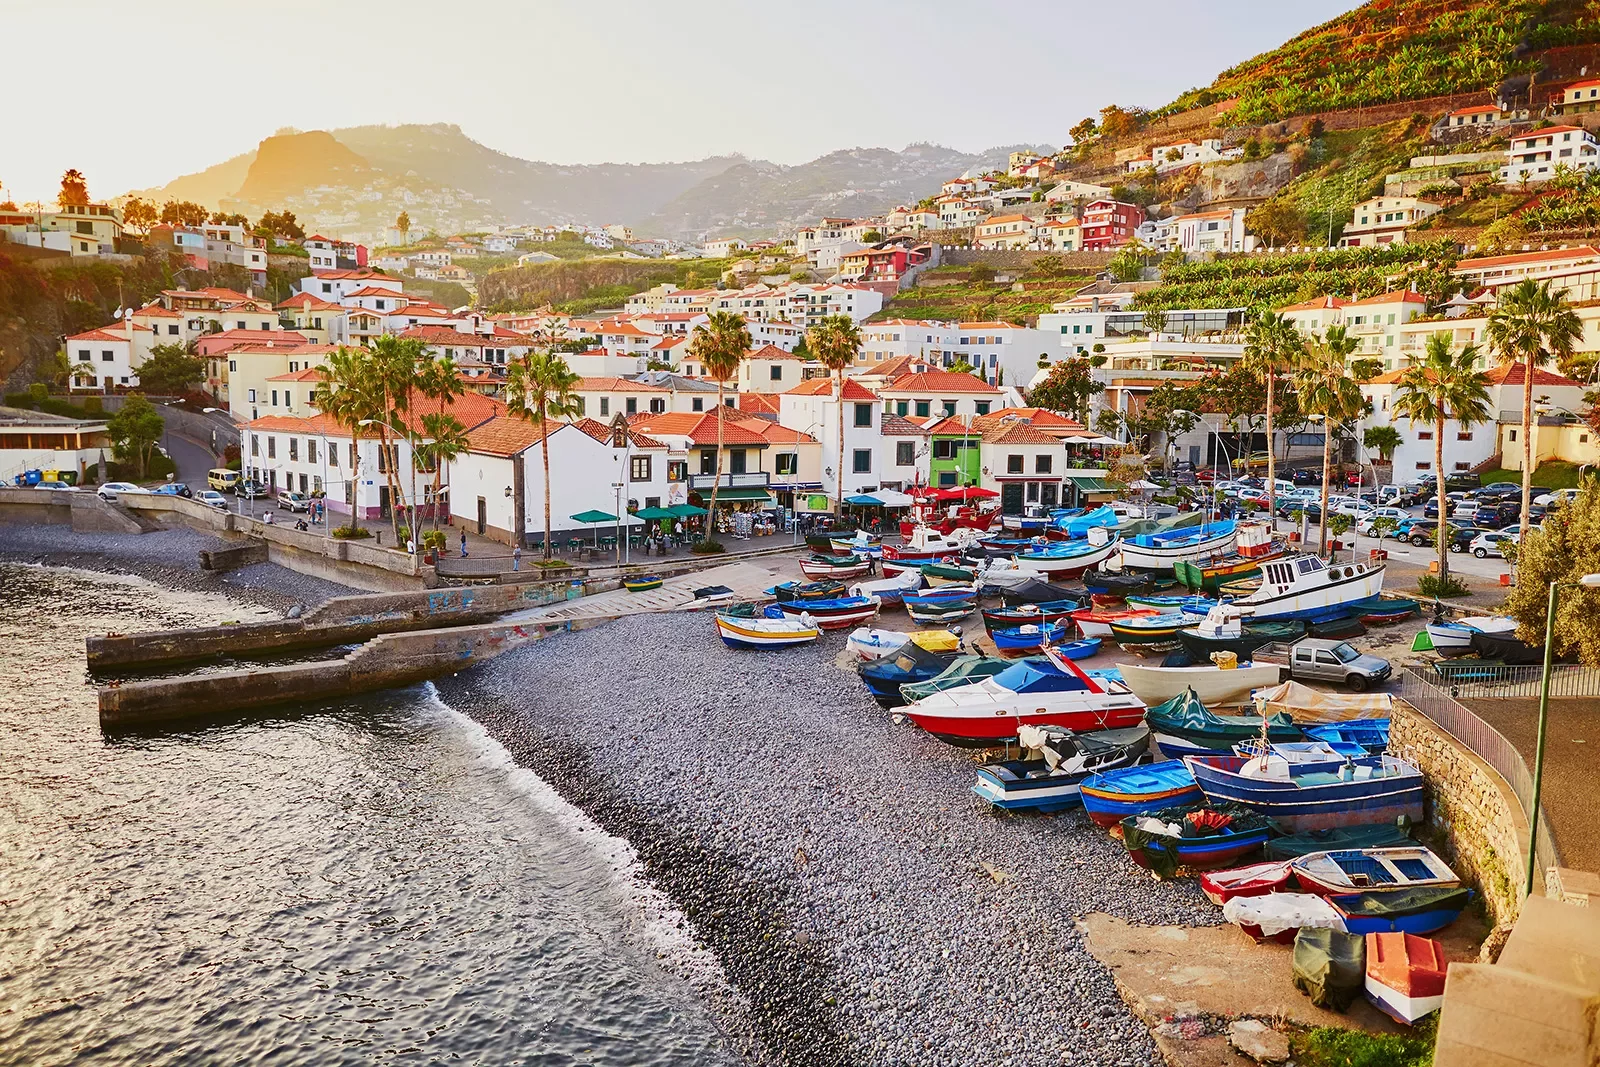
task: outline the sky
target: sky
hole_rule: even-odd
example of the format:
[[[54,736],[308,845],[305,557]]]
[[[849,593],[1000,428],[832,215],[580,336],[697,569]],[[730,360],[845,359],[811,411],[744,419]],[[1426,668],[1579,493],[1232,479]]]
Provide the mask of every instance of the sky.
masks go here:
[[[9,102],[0,144],[0,186],[14,200],[53,199],[63,169],[80,168],[98,199],[157,185],[247,151],[280,128],[331,129],[352,125],[449,122],[490,147],[521,157],[560,163],[658,162],[736,153],[792,165],[847,147],[890,147],[926,140],[969,152],[1012,143],[1065,144],[1069,127],[1109,103],[1157,107],[1222,70],[1357,5],[1353,0],[1147,0],[1123,4],[1092,0],[805,0],[796,4],[751,0],[389,0],[377,5],[339,0],[276,0],[270,5],[217,0],[0,0],[0,23],[11,42],[0,65],[0,100]],[[105,29],[116,61],[68,70],[61,45],[89,26]]]

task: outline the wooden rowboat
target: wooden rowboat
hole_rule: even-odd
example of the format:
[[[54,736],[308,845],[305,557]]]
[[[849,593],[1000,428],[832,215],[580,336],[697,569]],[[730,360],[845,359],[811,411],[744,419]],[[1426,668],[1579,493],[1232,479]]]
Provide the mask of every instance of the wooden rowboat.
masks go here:
[[[641,592],[660,588],[664,583],[662,576],[652,575],[623,579],[623,587],[630,592]]]

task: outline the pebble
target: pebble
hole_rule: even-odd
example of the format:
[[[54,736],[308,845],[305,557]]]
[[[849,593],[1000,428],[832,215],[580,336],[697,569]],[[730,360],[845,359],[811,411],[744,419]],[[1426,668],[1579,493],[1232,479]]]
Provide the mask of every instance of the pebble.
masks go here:
[[[974,756],[895,721],[872,701],[856,675],[834,664],[845,637],[833,633],[814,646],[774,653],[729,650],[715,638],[709,616],[689,616],[636,616],[525,647],[437,684],[443,700],[482,723],[514,756],[612,833],[633,843],[648,876],[677,903],[743,1000],[764,1061],[822,1067],[850,1064],[935,1065],[999,1060],[1019,1067],[1060,1063],[1159,1064],[1157,1047],[1119,998],[1111,974],[1088,954],[1074,921],[1092,910],[1147,924],[1216,924],[1216,914],[1191,882],[1152,883],[1083,815],[998,816],[973,796]]]

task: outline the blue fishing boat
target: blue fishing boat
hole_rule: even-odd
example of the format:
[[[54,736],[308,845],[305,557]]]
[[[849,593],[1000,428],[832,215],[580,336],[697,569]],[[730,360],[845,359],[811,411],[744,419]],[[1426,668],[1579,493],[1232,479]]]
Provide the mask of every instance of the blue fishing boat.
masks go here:
[[[1424,779],[1418,767],[1394,757],[1380,756],[1351,759],[1334,771],[1320,764],[1297,764],[1271,753],[1265,756],[1212,755],[1186,756],[1184,760],[1206,796],[1213,801],[1240,803],[1265,814],[1288,832],[1393,821],[1402,816],[1419,823],[1423,817]]]
[[[1470,903],[1474,895],[1473,890],[1463,887],[1447,888],[1423,888],[1334,895],[1327,898],[1344,923],[1346,931],[1353,934],[1401,932],[1424,936],[1431,934],[1453,923]]]
[[[1095,637],[1068,642],[1054,646],[1054,651],[1064,658],[1072,660],[1080,660],[1090,658],[1099,652],[1102,642],[1101,638]],[[1116,680],[1121,682],[1120,670],[1118,670]],[[1097,672],[1089,672],[1092,676]]]
[[[1015,654],[1038,651],[1045,643],[1056,644],[1070,634],[1070,623],[1053,622],[1040,625],[1030,623],[1016,628],[995,630],[991,632],[991,638],[997,650],[1004,654]]]
[[[942,674],[956,660],[958,653],[942,653],[930,651],[909,640],[897,650],[877,660],[862,663],[858,668],[859,675],[876,701],[884,707],[897,707],[907,703],[899,686],[928,681]]]
[[[983,610],[981,614],[987,630],[1013,629],[1025,625],[1042,625],[1064,621],[1071,627],[1067,616],[1080,606],[1076,600],[1063,600],[1041,604],[1025,604],[1017,606]]]
[[[1189,770],[1177,759],[1143,766],[1136,766],[1097,774],[1080,783],[1079,794],[1091,820],[1103,827],[1112,828],[1128,816],[1200,801],[1204,797]]]
[[[842,581],[826,581],[806,582],[789,581],[777,585],[766,591],[780,601],[835,599],[845,595],[845,585]]]
[[[976,589],[972,585],[954,584],[948,584],[904,593],[901,598],[903,604],[908,607],[923,607],[960,602],[974,602],[977,595]]]
[[[1097,527],[1092,537],[1032,544],[1029,548],[1016,554],[1015,559],[1019,567],[1039,572],[1049,578],[1074,577],[1108,559],[1117,549],[1119,543],[1115,536]]]
[[[874,596],[870,597],[855,596],[829,599],[780,601],[776,606],[787,615],[796,616],[805,614],[824,630],[841,629],[850,627],[876,617],[881,605],[880,599]]]
[[[1069,540],[1088,538],[1090,530],[1101,528],[1109,530],[1118,526],[1122,521],[1108,504],[1091,510],[1073,509],[1061,509],[1051,512],[1047,524],[1051,535]]]
[[[1290,861],[1301,891],[1327,896],[1368,891],[1452,887],[1460,884],[1460,879],[1450,867],[1429,849],[1411,842],[1399,846],[1339,849],[1304,854]]]
[[[998,809],[1052,812],[1077,805],[1080,782],[1095,773],[1133,764],[1148,749],[1149,731],[1143,725],[1122,729],[1079,734],[1055,726],[1020,731],[1025,754],[1039,753],[1028,758],[987,763],[978,768],[978,779],[972,791]]]
[[[1266,817],[1234,804],[1219,805],[1199,804],[1169,808],[1124,818],[1121,823],[1123,844],[1135,863],[1154,872],[1161,877],[1171,877],[1178,866],[1194,870],[1213,870],[1231,866],[1261,847],[1272,834]]]
[[[1229,555],[1233,550],[1237,535],[1237,524],[1231,520],[1221,520],[1156,532],[1136,534],[1123,539],[1121,551],[1123,567],[1164,571],[1171,575],[1175,563],[1186,560],[1207,559]]]
[[[1314,740],[1360,745],[1370,754],[1380,754],[1388,747],[1390,732],[1390,720],[1386,718],[1348,720],[1342,722],[1302,726],[1305,736]]]
[[[1201,596],[1141,595],[1128,595],[1125,599],[1130,606],[1151,608],[1163,613],[1179,613],[1200,617],[1207,615],[1218,603],[1215,599]]]

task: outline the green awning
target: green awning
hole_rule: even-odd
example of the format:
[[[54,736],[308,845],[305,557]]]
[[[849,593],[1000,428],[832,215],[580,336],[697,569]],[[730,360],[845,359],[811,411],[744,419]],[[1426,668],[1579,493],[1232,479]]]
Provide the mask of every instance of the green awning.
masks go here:
[[[597,510],[591,510],[569,516],[575,522],[587,524],[606,522],[616,522],[619,517],[613,514]]]
[[[686,503],[672,505],[667,509],[673,516],[681,518],[688,518],[708,515],[708,510]]]
[[[672,511],[657,507],[645,507],[633,513],[633,517],[646,521],[674,519],[676,516]]]
[[[716,492],[716,499],[719,503],[733,501],[741,502],[756,501],[772,501],[771,495],[766,489],[753,487],[735,487],[720,489]],[[707,492],[702,495],[709,501],[712,496]]]
[[[1069,473],[1064,476],[1076,485],[1081,492],[1111,492],[1115,489],[1102,479],[1096,476],[1074,475]]]

